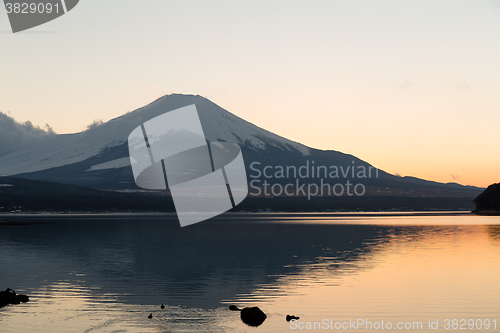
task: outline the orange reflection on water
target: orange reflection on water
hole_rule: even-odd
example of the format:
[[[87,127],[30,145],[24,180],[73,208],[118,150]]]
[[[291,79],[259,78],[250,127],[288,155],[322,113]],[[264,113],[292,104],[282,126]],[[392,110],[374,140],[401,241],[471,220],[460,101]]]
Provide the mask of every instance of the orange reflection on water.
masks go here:
[[[394,322],[422,322],[423,328],[419,332],[428,330],[429,321],[438,321],[442,331],[446,319],[497,319],[500,329],[500,317],[496,318],[500,304],[500,288],[497,280],[500,275],[500,227],[495,225],[443,225],[428,226],[416,225],[406,227],[394,226],[387,235],[371,246],[370,251],[360,256],[357,260],[338,264],[335,257],[327,255],[303,266],[299,274],[282,277],[276,287],[264,286],[250,295],[244,295],[238,300],[259,306],[270,314],[263,331],[269,332],[290,330],[290,325],[282,319],[288,314],[298,315],[301,322],[321,322],[325,319],[336,321],[356,320]],[[272,293],[275,297],[264,296]]]

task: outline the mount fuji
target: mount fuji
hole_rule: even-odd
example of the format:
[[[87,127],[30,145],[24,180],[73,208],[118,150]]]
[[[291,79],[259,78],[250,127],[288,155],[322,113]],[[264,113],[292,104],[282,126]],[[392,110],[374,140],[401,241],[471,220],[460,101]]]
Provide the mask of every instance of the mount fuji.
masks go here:
[[[318,165],[333,165],[347,167],[354,164],[371,168],[370,164],[351,155],[332,150],[325,151],[311,148],[297,142],[292,141],[270,132],[240,118],[227,111],[204,97],[196,95],[173,94],[164,96],[145,106],[82,132],[73,134],[52,135],[34,144],[22,147],[16,151],[0,157],[0,176],[6,176],[78,185],[94,189],[109,190],[137,190],[130,165],[127,139],[132,130],[146,121],[167,112],[192,104],[196,105],[205,136],[210,141],[224,141],[238,143],[242,151],[248,176],[251,163],[258,161],[260,165],[279,166],[302,166],[313,161]],[[482,189],[452,183],[446,184],[428,181],[410,177],[399,177],[379,170],[378,177],[362,180],[368,189],[367,194],[378,195],[435,196],[458,197],[475,197]]]

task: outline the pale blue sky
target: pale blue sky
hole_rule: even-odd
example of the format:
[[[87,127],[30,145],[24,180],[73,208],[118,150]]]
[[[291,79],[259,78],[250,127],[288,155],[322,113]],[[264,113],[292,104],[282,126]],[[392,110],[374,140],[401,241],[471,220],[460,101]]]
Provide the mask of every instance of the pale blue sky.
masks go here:
[[[500,1],[384,1],[248,1],[82,0],[72,11],[58,19],[23,33],[11,34],[4,8],[0,8],[0,109],[20,121],[30,120],[36,125],[50,124],[57,133],[78,132],[97,118],[105,121],[142,106],[163,95],[172,92],[203,95],[236,115],[278,134],[316,148],[338,150],[355,155],[387,171],[446,182],[451,181],[482,186],[500,181],[497,127],[500,121]]]

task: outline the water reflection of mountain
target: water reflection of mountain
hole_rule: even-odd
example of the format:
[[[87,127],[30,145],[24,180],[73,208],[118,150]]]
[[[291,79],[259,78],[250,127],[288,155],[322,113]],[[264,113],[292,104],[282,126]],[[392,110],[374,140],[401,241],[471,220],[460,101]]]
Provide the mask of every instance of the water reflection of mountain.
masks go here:
[[[141,304],[164,304],[208,308],[220,306],[220,301],[233,298],[237,295],[249,293],[258,286],[274,283],[282,276],[299,273],[307,264],[313,264],[320,258],[330,257],[329,266],[333,274],[342,270],[343,264],[350,263],[357,269],[373,250],[394,235],[407,233],[415,235],[418,230],[407,230],[403,228],[366,225],[297,224],[280,223],[280,218],[260,223],[251,217],[226,218],[205,222],[181,229],[175,217],[129,217],[89,218],[37,218],[36,221],[53,221],[58,223],[47,223],[19,226],[0,225],[0,263],[4,288],[33,289],[49,286],[55,282],[64,281],[80,284],[98,294],[118,294],[126,302]],[[24,217],[17,220],[33,221],[33,218]]]

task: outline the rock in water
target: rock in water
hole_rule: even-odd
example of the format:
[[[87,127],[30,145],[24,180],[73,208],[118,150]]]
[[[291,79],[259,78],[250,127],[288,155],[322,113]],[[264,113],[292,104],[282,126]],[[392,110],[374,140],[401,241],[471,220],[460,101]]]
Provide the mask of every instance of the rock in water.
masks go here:
[[[251,307],[249,308],[243,308],[241,311],[241,320],[246,324],[254,327],[259,326],[266,320],[267,316],[260,308],[256,307]]]
[[[19,304],[22,302],[27,302],[29,301],[29,297],[25,295],[19,294],[19,295],[13,290],[9,288],[5,289],[7,290],[1,291],[0,292],[0,307],[2,307],[11,304]]]
[[[241,311],[240,316],[241,320],[246,324],[250,326],[255,326],[253,327],[259,326],[264,322],[267,317],[267,316],[260,308],[256,307],[251,307],[240,309],[236,306],[234,305],[230,305],[227,309],[234,311]]]

